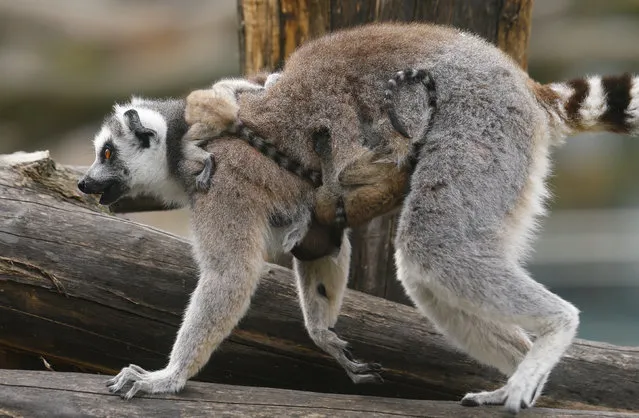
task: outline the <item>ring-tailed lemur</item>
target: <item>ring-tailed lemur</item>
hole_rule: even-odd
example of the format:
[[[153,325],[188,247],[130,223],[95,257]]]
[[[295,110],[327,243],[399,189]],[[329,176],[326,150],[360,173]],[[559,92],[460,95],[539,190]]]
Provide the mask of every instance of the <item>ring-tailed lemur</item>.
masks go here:
[[[321,165],[312,141],[315,133],[329,130],[333,163],[325,172],[337,180],[343,169],[370,149],[386,150],[390,161],[404,161],[411,153],[405,137],[396,138],[383,110],[384,77],[399,68],[428,68],[437,82],[437,114],[420,151],[410,179],[410,188],[402,206],[395,241],[398,278],[415,304],[454,343],[477,360],[497,368],[509,377],[507,383],[496,391],[466,394],[463,405],[504,404],[510,412],[533,405],[557,362],[573,340],[578,324],[578,309],[533,280],[521,265],[537,216],[543,214],[550,148],[575,132],[604,129],[639,135],[639,76],[604,77],[543,86],[533,81],[509,57],[478,37],[450,28],[424,24],[375,24],[338,32],[309,42],[292,54],[276,83],[261,94],[240,96],[239,117],[245,124],[306,167],[318,170]],[[191,205],[196,257],[202,274],[188,307],[166,368],[149,373],[136,366],[125,367],[109,384],[115,391],[132,384],[126,398],[138,392],[176,392],[200,369],[246,311],[263,267],[262,256],[269,238],[269,220],[273,213],[291,213],[312,201],[312,186],[281,169],[237,138],[229,137],[210,142],[206,149],[216,157],[216,175],[208,194],[193,194]],[[345,343],[330,330],[337,320],[348,271],[349,247],[345,240],[338,256],[294,263],[306,326],[313,340],[339,356]],[[357,143],[362,129],[371,131],[368,144]],[[413,103],[417,115],[423,107]],[[537,334],[533,344],[527,333]]]
[[[215,161],[213,155],[191,142],[184,140],[184,136],[205,146],[208,139],[217,138],[224,142],[223,132],[236,134],[278,166],[294,174],[315,188],[321,183],[320,172],[305,169],[240,123],[237,118],[237,95],[246,92],[256,92],[263,89],[261,83],[240,79],[222,79],[203,95],[198,90],[189,95],[186,101],[176,99],[166,100],[134,98],[131,102],[114,106],[113,112],[107,117],[95,139],[96,160],[77,185],[83,193],[101,193],[101,204],[110,204],[125,195],[147,194],[161,198],[170,206],[185,206],[197,191],[205,192],[211,185],[212,166],[207,168],[206,163]],[[274,209],[270,212],[268,238],[273,253],[293,251],[297,257],[312,259],[328,254],[349,254],[348,242],[339,250],[345,224],[336,229],[314,228],[307,235],[312,215],[308,204],[294,208]],[[354,382],[380,382],[379,365],[360,363],[352,359],[346,348],[346,343],[331,334],[331,339],[317,344],[341,363]],[[371,176],[362,180],[366,184],[384,175],[378,170],[358,166],[356,172],[346,169],[347,173]],[[329,275],[322,286],[324,294],[332,292]],[[268,88],[278,77],[275,73],[267,79],[264,88]],[[334,195],[326,198],[323,208],[335,203]],[[416,74],[411,72],[401,78],[409,83]],[[193,187],[194,182],[207,182],[206,187]],[[398,125],[400,113],[394,112]],[[375,200],[371,196],[363,205]],[[321,202],[321,197],[309,201]],[[340,276],[345,273],[336,267]],[[375,189],[385,191],[381,186]],[[339,210],[332,206],[331,211]]]

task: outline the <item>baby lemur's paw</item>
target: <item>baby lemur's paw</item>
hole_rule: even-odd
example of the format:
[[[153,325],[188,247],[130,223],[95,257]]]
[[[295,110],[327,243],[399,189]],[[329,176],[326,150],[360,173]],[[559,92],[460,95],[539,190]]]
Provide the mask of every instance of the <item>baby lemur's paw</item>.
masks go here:
[[[129,400],[140,391],[146,393],[175,393],[181,390],[186,383],[186,379],[181,376],[181,374],[171,370],[165,369],[149,372],[136,365],[132,364],[123,368],[120,373],[113,378],[108,380],[106,384],[110,392],[115,393],[119,393],[122,398]],[[129,389],[126,392],[122,389]]]
[[[204,141],[221,136],[222,130],[218,127],[202,123],[196,123],[189,127],[187,133],[183,136],[183,140],[188,141]]]
[[[207,192],[210,188],[212,182],[212,178],[215,171],[215,160],[213,155],[210,155],[209,158],[204,160],[204,166],[201,172],[196,176],[196,180],[195,182],[196,186],[196,190],[200,192]]]
[[[213,88],[206,90],[196,90],[190,93],[186,99],[185,116],[186,123],[191,127],[185,138],[194,140],[214,137],[227,130],[233,130],[238,119],[239,107],[235,96],[225,89],[217,89]]]

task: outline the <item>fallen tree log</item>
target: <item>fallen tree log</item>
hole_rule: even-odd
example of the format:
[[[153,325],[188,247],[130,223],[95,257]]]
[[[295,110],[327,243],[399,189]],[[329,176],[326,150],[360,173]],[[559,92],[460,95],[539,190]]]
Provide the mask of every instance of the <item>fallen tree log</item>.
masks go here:
[[[243,417],[278,417],[301,416],[326,417],[422,417],[426,416],[472,418],[493,417],[501,411],[499,407],[465,408],[455,402],[415,400],[327,394],[299,391],[193,382],[180,395],[143,395],[127,402],[120,401],[117,396],[104,391],[103,380],[100,376],[75,373],[41,372],[0,370],[0,414],[11,416],[45,417],[58,416],[76,416],[89,417],[122,416],[133,417],[157,414],[161,416],[220,416],[226,414]],[[607,417],[627,417],[639,415],[597,411],[576,411],[535,408],[527,412],[525,416],[544,417],[579,417],[584,416]]]
[[[42,156],[27,164],[7,165],[0,157],[0,361],[8,359],[21,364],[34,364],[33,359],[41,357],[56,371],[73,366],[85,371],[112,373],[132,362],[150,369],[163,367],[180,323],[182,313],[197,278],[187,240],[106,213],[91,197],[77,195],[75,174]],[[414,308],[348,290],[336,331],[353,344],[356,357],[383,363],[385,384],[372,386],[354,386],[336,363],[314,346],[304,329],[291,271],[269,264],[248,313],[232,336],[219,349],[197,379],[221,383],[265,386],[314,391],[439,400],[458,400],[465,392],[493,388],[504,382],[497,372],[481,366],[453,349]],[[578,340],[552,375],[540,405],[579,409],[593,405],[616,409],[639,410],[639,349]],[[11,362],[0,367],[17,367]]]

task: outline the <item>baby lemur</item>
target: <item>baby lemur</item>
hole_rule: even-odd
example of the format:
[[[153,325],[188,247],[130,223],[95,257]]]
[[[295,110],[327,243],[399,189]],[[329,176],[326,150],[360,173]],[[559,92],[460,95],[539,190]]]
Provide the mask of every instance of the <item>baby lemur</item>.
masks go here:
[[[314,208],[315,219],[321,224],[329,226],[352,227],[358,226],[397,207],[402,199],[408,183],[408,172],[401,162],[386,162],[383,158],[387,156],[371,152],[347,165],[339,177],[339,185],[322,183],[321,173],[311,170],[306,170],[297,162],[283,155],[266,139],[258,137],[238,119],[239,108],[238,95],[246,91],[255,92],[260,90],[262,80],[266,88],[273,85],[279,77],[279,72],[270,75],[258,74],[249,80],[233,79],[224,79],[216,83],[208,90],[196,90],[188,95],[185,117],[186,121],[191,127],[185,137],[187,141],[202,141],[217,137],[224,132],[237,133],[258,150],[284,168],[305,178],[318,187]],[[408,96],[412,92],[404,91],[404,102],[396,103],[400,87],[423,83],[422,97],[426,98],[430,109],[424,113],[418,113],[419,129],[431,124],[436,107],[436,95],[434,81],[424,69],[408,69],[396,72],[388,81],[384,96],[384,105],[393,128],[404,137],[410,139],[409,127],[404,126],[403,115],[414,113],[415,96]],[[325,157],[330,146],[330,134],[315,135],[315,150]],[[205,155],[198,149],[193,151],[190,145],[185,159],[203,159]],[[198,184],[204,184],[201,178],[210,175],[211,171],[205,165],[205,169],[198,177]],[[415,154],[422,141],[413,141]],[[423,131],[418,134],[422,140],[427,132]],[[415,122],[414,118],[408,118],[408,122]],[[410,105],[402,110],[401,105]],[[363,138],[362,143],[370,138]]]
[[[239,96],[239,118],[243,124],[309,170],[321,170],[324,184],[338,185],[346,168],[372,152],[397,165],[411,158],[414,141],[421,141],[400,211],[395,240],[397,275],[413,302],[454,344],[480,362],[491,365],[509,377],[507,383],[497,390],[467,394],[462,400],[463,405],[502,404],[511,412],[535,404],[550,374],[574,338],[579,322],[578,309],[532,279],[522,266],[537,217],[544,212],[550,148],[575,132],[601,130],[639,135],[639,76],[595,77],[545,85],[538,84],[496,47],[470,34],[452,28],[425,24],[374,24],[342,31],[308,42],[291,55],[276,83],[259,93]],[[94,192],[116,195],[123,190],[145,190],[189,205],[200,279],[190,301],[166,368],[149,372],[135,365],[126,367],[108,383],[116,393],[127,387],[125,398],[141,392],[177,392],[194,376],[246,312],[264,266],[263,253],[274,244],[277,230],[270,221],[275,214],[294,218],[314,201],[314,187],[257,152],[236,135],[225,136],[205,145],[216,161],[216,171],[208,192],[189,194],[174,185],[174,165],[166,150],[182,143],[181,137],[165,136],[143,149],[135,137],[115,142],[115,158],[108,164],[100,158],[108,138],[106,133],[96,141],[97,158],[84,179]],[[336,358],[355,381],[375,381],[376,366],[351,361],[344,350],[346,343],[331,330],[337,320],[348,273],[350,246],[345,238],[337,253],[314,260],[293,260],[305,325],[314,342]],[[412,140],[395,131],[384,107],[387,75],[403,68],[427,69],[436,83],[437,111],[430,127],[410,130]],[[413,127],[429,122],[427,94],[407,95],[413,102]],[[140,114],[141,125],[157,132],[168,132],[151,114]],[[152,178],[138,170],[140,157],[160,168]],[[329,136],[331,146],[316,150],[316,142]]]
[[[248,80],[234,79],[224,79],[216,83],[208,90],[197,90],[188,95],[185,118],[191,127],[184,140],[202,142],[216,137],[224,132],[236,133],[252,146],[284,168],[307,180],[318,188],[315,195],[312,225],[310,229],[306,218],[301,218],[304,224],[290,226],[292,237],[305,236],[304,240],[292,248],[293,255],[299,259],[315,259],[333,253],[340,244],[343,230],[347,227],[358,226],[397,207],[404,196],[408,182],[410,161],[403,162],[385,161],[386,155],[375,152],[368,152],[345,167],[339,177],[339,184],[322,184],[322,174],[317,171],[304,169],[300,163],[284,155],[265,139],[258,136],[238,119],[239,107],[237,100],[240,93],[260,91],[261,82],[267,88],[276,82],[280,74],[276,73],[267,75],[260,73]],[[388,81],[384,96],[384,106],[394,131],[411,140],[409,129],[414,129],[416,121],[420,140],[412,141],[413,146],[412,155],[416,155],[426,133],[424,129],[431,125],[436,108],[436,95],[434,81],[425,69],[409,69],[396,72]],[[315,151],[323,158],[322,163],[330,163],[330,151],[330,134],[314,135]],[[202,159],[201,149],[191,150],[192,146],[187,146],[186,159]],[[417,117],[406,117],[406,115],[415,115],[415,104],[419,101],[428,103],[429,110],[416,113]],[[200,178],[211,173],[206,168],[198,176],[198,184],[203,184]],[[370,131],[362,130],[361,135],[371,135]],[[362,137],[361,142],[367,142],[371,137]],[[410,125],[405,127],[404,119]]]

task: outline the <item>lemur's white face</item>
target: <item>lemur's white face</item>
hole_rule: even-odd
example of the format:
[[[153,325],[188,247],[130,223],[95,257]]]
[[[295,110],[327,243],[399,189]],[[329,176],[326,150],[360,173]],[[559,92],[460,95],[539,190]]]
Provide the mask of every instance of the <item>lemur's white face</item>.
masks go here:
[[[81,191],[88,194],[101,194],[100,203],[104,205],[112,204],[123,196],[140,194],[157,195],[169,181],[169,173],[166,149],[167,124],[162,115],[153,110],[135,105],[135,98],[130,104],[122,106],[116,105],[111,116],[106,119],[94,140],[95,160],[83,178],[79,181],[78,186]]]

